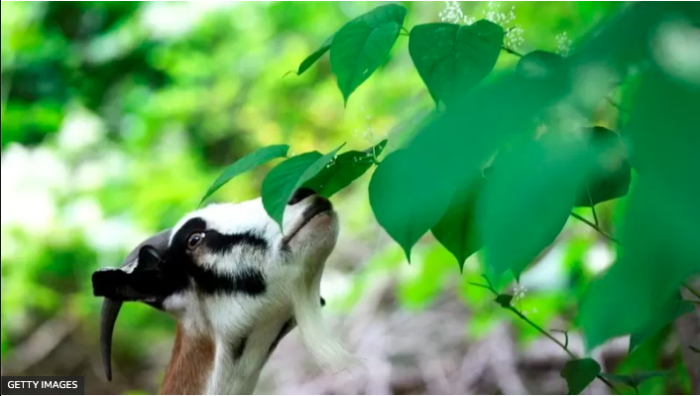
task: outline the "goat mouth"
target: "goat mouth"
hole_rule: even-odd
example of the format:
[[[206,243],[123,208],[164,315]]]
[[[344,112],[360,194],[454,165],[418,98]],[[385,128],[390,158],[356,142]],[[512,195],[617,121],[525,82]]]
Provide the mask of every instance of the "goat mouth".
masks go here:
[[[334,213],[332,203],[326,199],[317,199],[310,207],[305,210],[302,216],[302,220],[282,239],[282,244],[286,245],[304,228],[314,219],[320,216],[327,215],[331,215]]]

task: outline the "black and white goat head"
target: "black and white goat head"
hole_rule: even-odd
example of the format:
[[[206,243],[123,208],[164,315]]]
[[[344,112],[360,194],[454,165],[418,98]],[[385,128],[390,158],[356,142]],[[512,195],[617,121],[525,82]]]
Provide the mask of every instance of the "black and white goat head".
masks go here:
[[[103,268],[94,273],[92,280],[95,295],[104,297],[101,321],[101,347],[107,377],[111,379],[111,345],[113,329],[122,303],[126,301],[139,301],[174,315],[179,323],[172,356],[161,390],[165,394],[241,394],[253,392],[261,369],[281,338],[298,325],[307,346],[320,362],[332,363],[345,360],[343,349],[328,336],[321,320],[319,285],[325,262],[335,245],[338,232],[337,217],[330,202],[307,189],[299,189],[286,206],[282,230],[267,214],[260,199],[234,204],[215,204],[186,215],[175,227],[149,238],[129,255],[121,268]]]

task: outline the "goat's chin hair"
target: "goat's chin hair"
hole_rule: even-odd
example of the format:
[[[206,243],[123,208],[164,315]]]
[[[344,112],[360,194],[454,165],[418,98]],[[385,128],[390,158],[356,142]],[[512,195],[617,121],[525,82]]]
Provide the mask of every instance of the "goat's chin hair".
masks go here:
[[[346,368],[357,360],[341,345],[337,338],[330,331],[323,319],[320,302],[320,273],[317,280],[308,287],[298,288],[294,291],[292,301],[295,317],[304,343],[321,367],[335,371],[340,371]]]

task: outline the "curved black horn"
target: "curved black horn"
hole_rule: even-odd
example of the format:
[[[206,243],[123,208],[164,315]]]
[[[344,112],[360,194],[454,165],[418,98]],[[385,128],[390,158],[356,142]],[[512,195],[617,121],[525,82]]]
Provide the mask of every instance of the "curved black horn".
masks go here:
[[[100,321],[100,346],[103,364],[107,378],[110,382],[112,378],[111,360],[112,340],[114,327],[122,305],[123,300],[105,297],[102,307]],[[166,252],[171,230],[167,229],[147,239],[134,249],[125,259],[122,264],[121,268],[134,264],[139,257],[142,248],[149,245],[155,249],[155,253],[147,251],[156,257]],[[113,281],[113,277],[125,276],[128,274],[120,270],[110,269],[104,270],[99,270],[93,274],[93,286],[96,296],[107,296],[110,291],[110,287],[105,288],[103,282],[107,282],[107,285]]]
[[[111,358],[112,340],[114,327],[122,305],[123,301],[114,300],[109,298],[105,298],[102,306],[100,322],[100,346],[103,364],[108,381],[111,381],[112,377]]]

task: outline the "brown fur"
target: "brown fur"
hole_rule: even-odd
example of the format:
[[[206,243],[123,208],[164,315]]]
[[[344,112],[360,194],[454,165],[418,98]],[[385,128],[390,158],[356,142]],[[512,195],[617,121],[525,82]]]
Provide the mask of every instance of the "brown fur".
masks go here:
[[[185,333],[182,327],[178,324],[172,355],[163,383],[160,390],[160,394],[182,395],[187,394],[205,394],[207,384],[208,374],[212,372],[215,353],[214,341],[210,338],[205,336],[198,336],[194,337]]]

